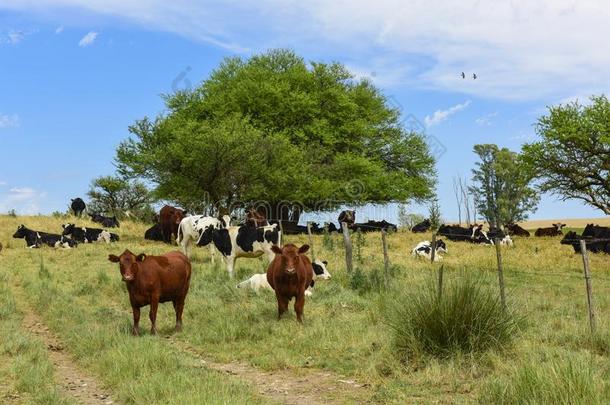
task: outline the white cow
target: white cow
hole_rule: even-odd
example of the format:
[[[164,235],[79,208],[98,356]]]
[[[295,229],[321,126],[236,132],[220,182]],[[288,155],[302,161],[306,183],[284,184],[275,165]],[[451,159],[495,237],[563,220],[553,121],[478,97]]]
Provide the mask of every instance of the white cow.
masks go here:
[[[210,245],[211,262],[214,263],[215,253],[215,249],[212,243],[212,230],[225,228],[230,225],[230,217],[225,215],[220,219],[213,217],[201,215],[187,216],[179,223],[177,238],[177,242],[182,248],[185,255],[190,259],[192,244],[194,243],[198,246]]]
[[[240,257],[245,257],[250,258],[259,257],[265,254],[270,262],[274,259],[275,253],[270,249],[274,245],[278,245],[281,239],[281,232],[276,224],[261,227],[239,226],[229,227],[222,229],[214,229],[212,232],[212,237],[214,244],[223,256],[226,262],[228,272],[231,278],[233,277],[233,271],[236,259]]]
[[[250,288],[257,292],[262,289],[265,290],[272,290],[272,289],[267,280],[267,273],[258,273],[260,274],[255,274],[248,279],[236,285],[237,288]],[[312,282],[305,292],[305,295],[310,296],[313,294],[313,288],[316,279],[329,280],[331,276],[326,267],[327,263],[328,262],[317,259],[312,262],[313,274]]]
[[[431,252],[432,254],[431,242],[426,240],[419,243],[416,246],[411,252],[412,256],[417,257],[424,257],[431,261]],[[443,259],[442,258],[439,253],[442,252],[447,253],[448,251],[446,245],[442,239],[436,240],[435,261],[439,261]]]

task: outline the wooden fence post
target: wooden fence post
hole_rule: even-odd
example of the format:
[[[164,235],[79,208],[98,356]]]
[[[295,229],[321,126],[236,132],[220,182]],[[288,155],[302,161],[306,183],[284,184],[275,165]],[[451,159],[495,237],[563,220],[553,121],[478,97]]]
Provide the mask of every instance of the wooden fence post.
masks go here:
[[[431,245],[431,261],[433,264],[435,260],[436,250],[436,232],[433,232],[432,236]]]
[[[346,264],[347,271],[350,275],[353,269],[352,246],[349,234],[349,232],[346,221],[341,223],[342,226],[344,243],[345,248]]]
[[[444,265],[441,265],[439,269],[438,278],[438,300],[440,301],[442,297],[443,281],[443,277]]]
[[[311,255],[312,261],[312,263],[315,259],[314,247],[312,235],[311,230],[311,222],[309,221],[307,221],[307,229],[309,242]]]
[[[384,283],[386,287],[388,283],[389,265],[388,247],[387,242],[387,233],[385,229],[382,229],[381,231],[384,260]]]
[[[596,330],[596,322],[594,310],[593,306],[593,302],[591,280],[589,265],[588,254],[586,247],[586,241],[581,239],[580,242],[581,251],[583,262],[587,296],[588,304],[588,310],[591,333],[594,334]]]
[[[501,303],[504,309],[506,309],[506,303],[505,290],[503,274],[503,268],[501,250],[500,238],[495,238],[494,242],[496,250],[497,261],[498,271],[498,275],[500,291]]]

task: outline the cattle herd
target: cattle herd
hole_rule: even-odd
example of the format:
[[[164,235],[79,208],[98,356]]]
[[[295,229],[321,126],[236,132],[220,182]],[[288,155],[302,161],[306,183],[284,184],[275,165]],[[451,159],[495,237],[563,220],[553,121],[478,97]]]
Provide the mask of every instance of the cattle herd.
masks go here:
[[[172,301],[176,312],[176,331],[181,329],[184,304],[191,278],[191,256],[193,246],[209,246],[212,264],[217,251],[222,255],[228,274],[232,279],[236,260],[240,258],[253,258],[265,255],[270,263],[266,273],[255,274],[238,284],[236,288],[249,288],[253,290],[274,290],[276,297],[279,317],[286,312],[290,300],[295,299],[294,307],[298,322],[302,322],[305,297],[311,295],[316,279],[330,279],[326,261],[316,259],[312,262],[306,255],[309,245],[282,244],[282,234],[292,235],[312,233],[317,234],[339,232],[344,227],[356,232],[397,231],[397,226],[384,220],[356,223],[356,211],[348,210],[340,212],[338,228],[334,223],[301,225],[291,221],[268,220],[264,214],[254,209],[246,210],[244,223],[235,226],[231,225],[232,218],[226,214],[219,218],[201,215],[189,215],[185,210],[167,205],[160,210],[156,223],[145,232],[144,239],[172,243],[173,238],[183,251],[170,252],[160,256],[133,253],[126,249],[120,256],[109,255],[108,260],[119,265],[122,279],[126,284],[133,313],[133,334],[139,334],[140,308],[150,304],[151,334],[156,332],[156,314],[159,303]],[[121,226],[116,216],[110,217],[92,213],[91,219],[105,228],[82,227],[72,223],[63,224],[61,233],[51,233],[33,230],[21,224],[12,237],[25,239],[27,248],[38,248],[45,245],[57,248],[74,248],[80,243],[117,242],[120,236],[105,229]],[[488,245],[498,244],[513,246],[512,237],[530,237],[530,233],[515,223],[504,225],[504,230],[496,228],[484,230],[482,225],[475,224],[465,227],[454,225],[441,225],[435,234],[454,242],[465,242]],[[589,223],[580,236],[571,230],[560,242],[571,246],[578,254],[581,249],[580,241],[584,241],[589,251],[596,253],[610,253],[610,228]],[[431,242],[426,240],[418,243],[410,253],[415,257],[423,257],[431,260],[434,251],[434,261],[443,259],[439,253],[449,253],[445,240],[439,238]],[[558,223],[548,228],[538,228],[533,234],[537,237],[551,237],[561,235],[564,224]],[[81,217],[87,206],[81,198],[71,199],[71,208],[75,216]],[[413,234],[431,231],[432,223],[427,219],[411,227]]]

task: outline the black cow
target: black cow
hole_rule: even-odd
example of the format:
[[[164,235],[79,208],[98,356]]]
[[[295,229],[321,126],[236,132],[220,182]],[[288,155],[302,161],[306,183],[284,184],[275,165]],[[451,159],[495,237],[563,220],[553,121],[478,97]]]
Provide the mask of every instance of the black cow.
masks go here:
[[[74,213],[75,216],[80,217],[81,217],[86,208],[86,204],[84,202],[81,198],[78,197],[74,199],[71,199],[71,208]]]
[[[602,253],[602,252],[610,254],[610,227],[604,227],[592,224],[588,224],[581,235],[577,235],[573,230],[567,233],[560,243],[567,245],[571,245],[576,253],[581,253],[580,240],[584,240],[588,251],[595,253]]]
[[[77,243],[73,240],[65,236],[61,235],[31,230],[26,227],[22,224],[17,229],[12,238],[20,238],[25,239],[27,248],[37,248],[41,247],[45,244],[51,247],[60,248],[67,248],[76,247]]]
[[[428,231],[431,227],[431,223],[429,219],[425,219],[425,220],[415,225],[410,229],[414,233],[423,233]]]
[[[357,223],[353,225],[353,229],[358,230],[362,232],[370,232],[379,231],[383,230],[397,232],[397,226],[384,220],[378,221],[369,220],[367,223]]]
[[[161,224],[157,223],[147,230],[146,229],[144,237],[146,240],[163,241],[164,241],[163,233]]]
[[[110,217],[108,217],[95,213],[91,214],[89,214],[93,222],[100,223],[102,226],[107,227],[120,227],[119,221],[117,220],[116,216]]]
[[[81,228],[75,226],[75,224],[68,223],[61,226],[64,228],[62,235],[69,236],[74,240],[80,243],[90,243],[103,241],[107,243],[119,241],[119,237],[117,234],[111,233],[104,229],[83,227]]]
[[[339,230],[335,224],[331,222],[327,223],[325,223],[324,229],[329,233],[339,232]]]
[[[339,224],[341,228],[343,222],[347,223],[347,227],[351,229],[353,229],[354,224],[356,220],[356,211],[354,210],[345,210],[340,213],[340,214],[338,218]]]
[[[514,223],[510,223],[505,226],[505,228],[510,236],[515,236],[530,237],[530,232],[519,226],[518,224]]]

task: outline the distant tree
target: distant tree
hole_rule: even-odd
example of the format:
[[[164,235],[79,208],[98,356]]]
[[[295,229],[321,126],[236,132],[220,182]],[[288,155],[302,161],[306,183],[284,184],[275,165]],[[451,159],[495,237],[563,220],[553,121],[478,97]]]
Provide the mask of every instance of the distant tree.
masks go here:
[[[341,204],[419,200],[428,199],[435,184],[434,162],[422,135],[406,131],[401,122],[399,111],[389,106],[384,95],[367,80],[356,80],[342,64],[308,63],[290,50],[273,50],[246,60],[238,57],[225,59],[200,86],[191,91],[181,91],[165,96],[166,112],[153,120],[146,118],[137,121],[128,129],[133,136],[120,144],[117,150],[117,163],[121,173],[130,176],[142,176],[156,185],[155,193],[159,198],[173,201],[187,208],[204,211],[213,203],[227,207],[238,201],[267,201],[273,212],[282,201],[297,201],[316,209],[322,201],[328,202],[322,209],[335,209]],[[298,220],[298,214],[290,220]]]
[[[429,204],[429,211],[428,218],[431,224],[431,230],[436,231],[440,227],[442,220],[439,202],[437,197],[434,197]]]
[[[480,215],[493,227],[503,227],[506,223],[520,221],[526,219],[529,212],[534,212],[539,201],[539,195],[530,185],[532,177],[519,158],[518,154],[505,148],[500,149],[497,145],[489,144],[474,145],[474,151],[480,159],[473,171],[472,185],[469,189],[473,197]]]
[[[90,199],[88,206],[90,212],[99,212],[112,214],[122,218],[129,216],[144,220],[150,220],[149,217],[152,211],[151,204],[153,200],[150,192],[142,182],[130,180],[115,176],[103,176],[94,179],[87,194]]]
[[[592,96],[590,105],[584,106],[574,102],[549,108],[549,113],[539,118],[536,127],[536,132],[543,139],[523,146],[523,157],[540,181],[539,185],[540,191],[553,193],[563,199],[577,199],[603,211],[606,215],[610,215],[610,101],[604,96]]]
[[[421,222],[425,219],[423,215],[414,213],[409,213],[406,206],[403,204],[398,205],[398,220],[400,228],[411,229],[415,225]]]

